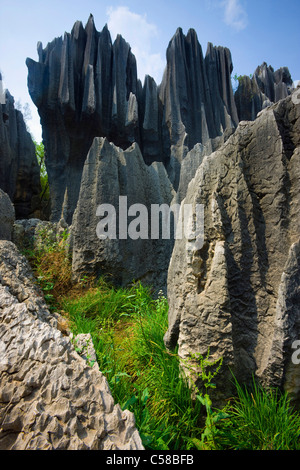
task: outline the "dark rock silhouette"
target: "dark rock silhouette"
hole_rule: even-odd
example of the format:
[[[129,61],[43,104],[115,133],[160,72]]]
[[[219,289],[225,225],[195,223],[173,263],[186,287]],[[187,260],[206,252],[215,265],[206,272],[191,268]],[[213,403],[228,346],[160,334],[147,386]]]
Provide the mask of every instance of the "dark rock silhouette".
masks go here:
[[[229,50],[221,47],[215,47],[209,42],[205,59],[195,31],[190,29],[186,37],[179,27],[176,33],[170,42],[167,51],[167,64],[160,90],[160,97],[164,107],[163,123],[164,135],[168,136],[171,149],[171,156],[180,164],[187,152],[193,148],[196,143],[206,144],[208,140],[223,134],[225,130],[235,128],[238,123],[238,118],[231,85],[230,78],[233,67]],[[175,187],[177,188],[178,181],[176,178]]]
[[[84,29],[81,22],[76,22],[71,33],[65,33],[64,37],[56,38],[43,49],[41,43],[38,43],[39,63],[28,58],[26,62],[29,70],[28,85],[30,94],[38,109],[41,119],[46,156],[45,160],[48,174],[52,205],[52,219],[58,221],[62,214],[66,221],[70,222],[77,203],[83,165],[94,137],[105,136],[124,149],[139,138],[139,131],[137,119],[137,92],[138,84],[135,58],[132,53],[130,47],[122,37],[118,36],[113,45],[106,26],[100,34],[96,29],[91,15]]]
[[[92,14],[85,27],[80,22],[76,22],[71,32],[55,39],[43,49],[42,44],[38,44],[39,63],[27,58],[29,92],[38,109],[41,119],[52,205],[51,220],[59,220],[62,216],[70,224],[77,203],[84,160],[95,137],[104,137],[125,151],[134,141],[139,145],[144,159],[147,164],[157,161],[163,162],[174,185],[178,187],[181,161],[197,142],[205,143],[210,139],[222,135],[226,129],[234,129],[238,123],[237,114],[230,81],[232,69],[231,55],[228,49],[209,45],[204,59],[195,31],[190,29],[186,37],[179,28],[170,43],[167,52],[167,65],[162,83],[159,87],[150,76],[146,76],[143,86],[137,76],[136,61],[128,43],[119,35],[113,44],[106,25],[100,33],[96,30]]]
[[[289,71],[287,67],[282,67],[276,71],[264,62],[261,66],[258,66],[251,78],[247,76],[240,77],[238,89],[235,94],[235,100],[238,112],[239,120],[254,120],[259,112],[266,107],[287,97],[291,92],[293,88],[293,82]]]
[[[8,195],[0,189],[0,240],[11,240],[13,232],[13,227],[15,220],[15,211],[12,203]]]
[[[38,209],[40,201],[39,195],[41,190],[40,181],[39,167],[35,153],[35,147],[30,134],[27,130],[22,113],[14,107],[14,99],[7,90],[5,93],[5,104],[0,104],[0,187],[10,198],[14,205],[16,218],[27,218],[33,216],[34,212]]]

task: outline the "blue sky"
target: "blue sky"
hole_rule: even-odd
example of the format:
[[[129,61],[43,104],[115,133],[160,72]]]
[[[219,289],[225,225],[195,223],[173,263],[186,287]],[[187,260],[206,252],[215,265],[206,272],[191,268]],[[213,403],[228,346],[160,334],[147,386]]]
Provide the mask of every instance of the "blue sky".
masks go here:
[[[190,27],[195,29],[204,54],[208,42],[227,47],[231,50],[235,73],[239,75],[250,74],[264,61],[276,69],[282,66],[288,66],[294,81],[300,79],[300,0],[290,0],[286,2],[279,0],[156,0],[149,1],[137,0],[108,1],[96,0],[53,0],[49,1],[25,0],[0,0],[0,71],[3,77],[3,83],[18,102],[30,104],[32,119],[27,122],[35,140],[41,141],[41,133],[38,114],[27,91],[27,69],[25,62],[27,57],[37,60],[36,46],[38,41],[42,41],[44,47],[55,37],[63,35],[65,31],[70,32],[76,20],[80,20],[85,25],[91,12],[94,17],[96,28],[100,31],[107,22],[113,40],[118,32],[128,41],[137,58],[138,74],[142,81],[147,72],[160,83],[166,63],[165,55],[168,43],[179,26],[186,35]]]

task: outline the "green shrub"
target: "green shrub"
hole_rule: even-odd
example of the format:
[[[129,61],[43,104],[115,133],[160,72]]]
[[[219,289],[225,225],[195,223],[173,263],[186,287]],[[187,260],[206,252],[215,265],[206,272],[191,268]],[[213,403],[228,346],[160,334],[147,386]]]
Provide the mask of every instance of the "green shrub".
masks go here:
[[[45,163],[45,151],[43,142],[37,143],[39,142],[34,141],[35,147],[35,151],[39,166],[40,166],[40,170],[41,192],[41,198],[42,202],[43,200],[48,201],[50,197],[49,189],[48,176]]]

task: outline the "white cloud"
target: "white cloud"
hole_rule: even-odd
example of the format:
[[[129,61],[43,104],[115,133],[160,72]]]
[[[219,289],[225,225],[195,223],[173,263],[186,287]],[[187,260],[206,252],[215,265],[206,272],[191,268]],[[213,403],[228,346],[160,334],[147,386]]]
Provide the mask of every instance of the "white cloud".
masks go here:
[[[221,3],[224,8],[224,20],[227,25],[233,28],[237,31],[240,31],[246,28],[248,22],[248,18],[247,13],[244,7],[241,3],[241,0],[225,0]]]
[[[117,34],[121,34],[124,39],[130,44],[132,51],[136,58],[138,71],[138,77],[143,81],[146,74],[151,75],[156,81],[159,84],[161,80],[165,64],[163,60],[160,52],[154,52],[152,49],[152,40],[160,35],[157,26],[148,22],[146,15],[140,15],[130,11],[128,7],[124,6],[120,6],[116,8],[110,7],[107,10],[108,21],[107,24],[113,40],[116,38]]]

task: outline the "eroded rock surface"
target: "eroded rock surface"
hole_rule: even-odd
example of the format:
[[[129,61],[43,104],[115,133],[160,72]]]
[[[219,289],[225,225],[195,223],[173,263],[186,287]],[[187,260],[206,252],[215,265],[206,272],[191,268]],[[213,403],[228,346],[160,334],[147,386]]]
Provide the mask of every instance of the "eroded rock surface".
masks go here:
[[[226,48],[216,47],[209,43],[204,57],[195,30],[191,29],[184,35],[182,29],[178,29],[170,42],[167,51],[167,63],[160,89],[160,98],[163,104],[163,126],[164,144],[169,146],[170,164],[175,166],[174,186],[177,190],[181,163],[188,151],[192,149],[196,143],[208,144],[209,140],[221,135],[228,129],[234,129],[238,123],[238,118],[230,78],[233,67],[230,51]]]
[[[300,337],[299,310],[300,261],[299,256],[300,210],[300,102],[298,89],[290,96],[260,113],[254,122],[240,122],[236,131],[220,149],[208,156],[204,156],[194,178],[189,184],[184,203],[204,204],[204,244],[201,250],[189,250],[185,240],[176,240],[168,272],[169,326],[165,339],[167,346],[173,348],[178,342],[179,348],[178,353],[184,366],[193,352],[205,356],[210,349],[211,360],[223,357],[223,371],[219,378],[219,390],[221,394],[230,393],[230,374],[227,375],[227,366],[231,367],[241,382],[249,381],[253,372],[264,385],[285,386],[299,398],[299,370],[291,362],[293,340]]]
[[[73,219],[71,234],[73,251],[72,266],[74,275],[78,277],[84,274],[108,275],[110,280],[118,284],[125,285],[138,280],[151,285],[158,290],[166,287],[166,278],[169,261],[173,245],[172,235],[167,239],[151,238],[152,221],[157,219],[151,218],[151,205],[158,205],[165,204],[169,206],[174,196],[174,192],[165,169],[161,162],[156,162],[149,166],[145,164],[138,145],[134,144],[124,151],[110,142],[105,138],[95,138],[86,160],[84,167],[78,203]],[[111,231],[113,219],[108,222],[108,238],[102,239],[98,237],[97,227],[105,214],[98,213],[98,207],[108,203],[115,212],[115,231]]]
[[[92,449],[97,450],[135,450],[143,448],[134,420],[133,414],[114,404],[106,379],[96,366],[92,367],[77,353],[74,345],[68,336],[64,336],[57,328],[57,320],[48,310],[41,294],[36,286],[28,264],[12,242],[0,241],[0,442],[0,450],[53,450],[57,449],[68,450]]]
[[[92,14],[85,27],[78,20],[70,33],[55,39],[44,48],[40,42],[38,46],[39,62],[27,58],[29,92],[40,114],[46,155],[45,161],[48,173],[51,197],[51,220],[56,221],[63,217],[70,225],[77,204],[84,161],[95,137],[105,137],[119,147],[125,150],[135,142],[139,145],[145,162],[149,165],[155,161],[163,162],[176,189],[179,183],[180,165],[186,154],[197,143],[206,144],[208,140],[221,135],[227,130],[236,128],[238,120],[230,79],[233,66],[229,49],[209,45],[204,59],[195,30],[190,30],[186,37],[180,28],[170,42],[167,52],[167,66],[162,83],[158,86],[152,77],[146,75],[143,86],[137,75],[136,60],[128,44],[119,34],[113,44],[106,25],[100,33],[96,30]]]
[[[7,90],[5,96],[5,104],[0,104],[0,188],[8,194],[15,207],[15,213],[17,218],[25,218],[32,217],[35,211],[39,209],[41,188],[40,181],[40,171],[35,152],[35,147],[30,134],[27,130],[22,114],[19,110],[15,109],[14,103],[14,99]]]
[[[9,197],[5,192],[0,189],[0,240],[11,240],[13,231],[13,227],[15,220],[15,210],[13,205]]]
[[[282,67],[276,71],[264,62],[261,66],[258,66],[251,78],[247,76],[239,77],[239,85],[234,96],[236,104],[239,120],[254,120],[259,112],[268,106],[281,100],[290,95],[293,89],[293,82],[289,71],[287,67]]]
[[[40,113],[46,156],[45,161],[48,173],[51,196],[51,216],[53,221],[58,221],[62,216],[70,224],[76,206],[79,193],[83,165],[94,138],[98,136],[106,136],[118,145],[124,148],[139,140],[139,130],[137,96],[138,82],[135,58],[128,43],[119,34],[113,45],[107,26],[100,33],[96,30],[92,14],[85,27],[79,21],[75,23],[71,33],[65,33],[64,37],[56,38],[43,49],[42,44],[38,44],[39,63],[27,58],[29,92]]]

